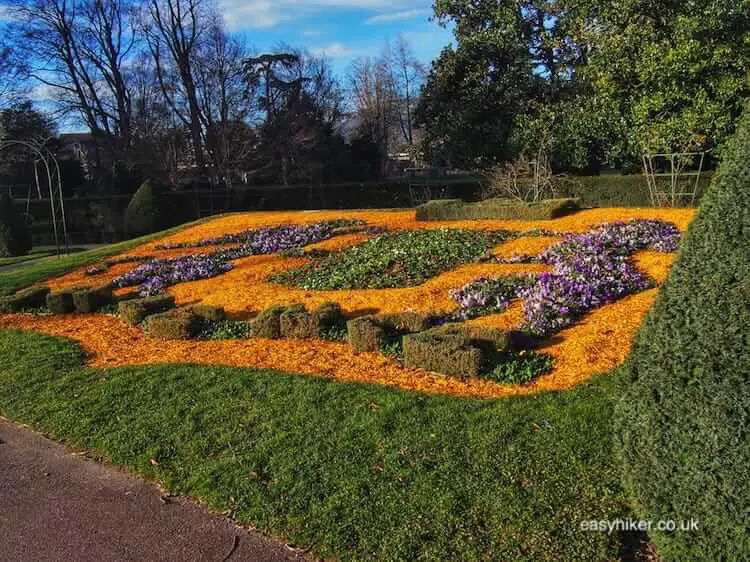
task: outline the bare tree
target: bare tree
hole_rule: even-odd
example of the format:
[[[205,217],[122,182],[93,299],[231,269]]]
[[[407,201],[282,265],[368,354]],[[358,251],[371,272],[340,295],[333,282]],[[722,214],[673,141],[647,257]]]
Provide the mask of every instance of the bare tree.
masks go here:
[[[129,143],[131,109],[129,92],[124,70],[134,52],[135,36],[131,23],[131,6],[127,0],[6,0],[11,17],[7,33],[14,41],[17,66],[24,68],[28,77],[50,90],[62,113],[76,113],[95,135],[120,138]]]
[[[370,57],[360,57],[353,62],[348,73],[352,99],[356,115],[359,134],[371,139],[380,147],[382,157],[386,158],[389,152],[392,128],[394,124],[394,94],[388,69],[383,60]]]
[[[142,24],[148,47],[154,61],[157,79],[166,102],[174,113],[189,131],[196,166],[201,170],[205,165],[204,142],[204,133],[207,127],[207,120],[201,108],[196,78],[202,41],[206,40],[213,22],[212,6],[205,0],[148,0]]]
[[[405,143],[411,148],[414,143],[413,113],[419,95],[419,91],[426,74],[424,66],[415,56],[411,47],[403,35],[399,35],[393,45],[387,45],[383,58],[383,62],[387,69],[390,85],[395,104],[399,127]]]
[[[248,52],[246,45],[239,38],[226,34],[220,19],[216,18],[201,46],[196,67],[196,82],[201,109],[205,122],[205,144],[206,152],[214,177],[229,187],[253,148],[254,135],[249,123],[253,115],[252,101],[253,91],[246,81],[245,62]]]
[[[10,107],[18,101],[20,96],[23,92],[23,86],[19,79],[19,73],[18,69],[13,63],[13,53],[11,48],[0,45],[0,110]]]

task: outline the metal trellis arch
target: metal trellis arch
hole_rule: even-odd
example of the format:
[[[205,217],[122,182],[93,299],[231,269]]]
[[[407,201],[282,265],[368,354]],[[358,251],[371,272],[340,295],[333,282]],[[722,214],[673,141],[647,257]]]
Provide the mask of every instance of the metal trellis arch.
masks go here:
[[[65,214],[61,175],[59,164],[55,156],[46,148],[45,143],[36,144],[28,141],[8,139],[0,140],[0,152],[8,148],[19,146],[34,154],[38,159],[34,159],[34,170],[38,199],[43,199],[39,180],[37,164],[41,161],[46,173],[52,219],[53,232],[58,256],[64,246],[66,253],[69,249],[69,245]],[[26,209],[28,213],[31,196],[31,187],[27,197]]]

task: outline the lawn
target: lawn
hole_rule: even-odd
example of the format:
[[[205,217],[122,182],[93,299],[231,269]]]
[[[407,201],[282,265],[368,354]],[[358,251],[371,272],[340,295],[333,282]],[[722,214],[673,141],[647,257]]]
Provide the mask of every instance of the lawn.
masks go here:
[[[489,401],[423,395],[372,385],[350,384],[271,371],[184,365],[156,365],[105,370],[84,368],[81,348],[65,339],[5,330],[0,333],[0,412],[100,457],[162,483],[172,493],[199,497],[212,508],[323,556],[335,555],[343,559],[604,560],[617,557],[619,537],[578,530],[582,520],[624,517],[627,511],[612,456],[611,415],[618,393],[616,376],[602,376],[571,391]]]

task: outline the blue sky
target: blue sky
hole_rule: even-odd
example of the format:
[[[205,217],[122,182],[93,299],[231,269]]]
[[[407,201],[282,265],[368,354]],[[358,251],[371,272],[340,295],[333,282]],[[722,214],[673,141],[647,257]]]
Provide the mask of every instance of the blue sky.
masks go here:
[[[360,56],[380,54],[385,42],[402,33],[412,46],[417,57],[425,63],[431,62],[445,46],[451,43],[452,33],[428,19],[432,15],[431,0],[218,0],[218,6],[230,31],[243,33],[259,52],[266,52],[281,43],[307,48],[310,52],[327,54],[336,72],[343,76],[352,60]]]

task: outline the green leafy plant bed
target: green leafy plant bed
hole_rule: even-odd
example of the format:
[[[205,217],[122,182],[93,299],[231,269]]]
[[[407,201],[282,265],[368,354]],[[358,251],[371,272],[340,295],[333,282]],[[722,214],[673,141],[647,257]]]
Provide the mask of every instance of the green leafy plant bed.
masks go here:
[[[531,203],[510,199],[494,198],[478,202],[466,203],[459,199],[433,200],[416,208],[416,220],[427,221],[481,219],[547,220],[561,217],[575,212],[580,209],[579,200],[573,198],[544,200]]]
[[[385,288],[406,287],[418,285],[439,274],[482,257],[494,246],[509,238],[511,234],[504,232],[483,232],[452,229],[413,231],[383,235],[357,246],[315,261],[309,265],[277,274],[271,277],[272,281],[311,290]]]
[[[619,535],[580,531],[582,521],[630,517],[612,450],[612,409],[619,395],[617,377],[603,376],[570,391],[496,400],[476,400],[418,394],[374,385],[355,384],[278,372],[204,365],[154,365],[101,370],[84,367],[85,353],[67,339],[0,330],[0,414],[160,483],[169,493],[196,497],[216,512],[230,512],[237,522],[254,526],[326,560],[488,560],[530,561],[619,559]]]

